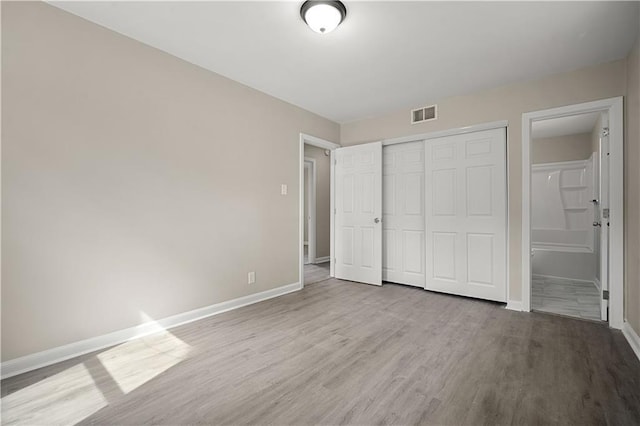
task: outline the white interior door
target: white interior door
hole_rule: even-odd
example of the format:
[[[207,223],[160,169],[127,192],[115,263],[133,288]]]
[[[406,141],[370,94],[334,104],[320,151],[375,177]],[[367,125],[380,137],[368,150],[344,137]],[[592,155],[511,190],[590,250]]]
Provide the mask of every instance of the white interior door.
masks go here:
[[[490,130],[429,140],[425,142],[425,168],[427,240],[426,257],[427,269],[425,289],[478,298],[506,302],[506,129]]]
[[[384,146],[383,151],[383,179],[382,264],[382,277],[385,281],[421,287],[425,287],[425,261],[424,170],[424,141]]]
[[[599,197],[600,225],[599,229],[600,233],[600,260],[601,304],[601,319],[608,322],[608,301],[604,296],[604,292],[609,292],[609,186],[609,139],[608,135],[609,131],[608,118],[608,114],[603,113],[601,120],[601,134],[599,146],[599,171],[598,175],[599,179]]]
[[[335,277],[348,280],[378,285],[382,284],[382,177],[382,144],[379,142],[336,149],[335,184]]]

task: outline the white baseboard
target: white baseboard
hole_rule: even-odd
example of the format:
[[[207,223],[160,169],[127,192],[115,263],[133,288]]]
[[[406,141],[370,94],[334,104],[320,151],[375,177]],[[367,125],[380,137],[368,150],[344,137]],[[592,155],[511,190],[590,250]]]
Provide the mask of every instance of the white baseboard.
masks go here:
[[[509,300],[505,308],[509,310],[518,311],[522,311],[522,303],[521,301],[517,301]]]
[[[3,379],[53,364],[145,336],[235,309],[297,291],[303,288],[300,283],[294,283],[261,292],[208,306],[137,326],[76,342],[14,359],[4,362],[0,365],[1,377]]]
[[[322,257],[316,257],[315,261],[314,263],[316,264],[329,262],[330,260],[330,256],[326,256]]]
[[[624,321],[622,328],[622,332],[625,337],[639,360],[640,360],[640,337],[631,326],[628,322]]]

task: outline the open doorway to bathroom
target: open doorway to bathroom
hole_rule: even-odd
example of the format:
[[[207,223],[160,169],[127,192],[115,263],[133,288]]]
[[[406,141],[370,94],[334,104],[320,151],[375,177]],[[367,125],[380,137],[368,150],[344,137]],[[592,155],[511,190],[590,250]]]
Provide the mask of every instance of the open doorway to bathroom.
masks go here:
[[[606,143],[609,113],[598,111],[537,121],[532,124],[531,133],[531,310],[547,312],[597,321],[603,320],[601,297],[602,288],[601,257],[607,247],[601,247],[606,238],[607,226],[601,218],[600,206],[605,202],[608,181],[601,186],[601,177],[607,177],[601,171],[608,161],[607,156],[602,156],[602,145]]]
[[[621,329],[624,322],[624,200],[623,97],[617,97],[524,113],[522,119],[522,294],[521,310],[525,311],[536,310],[592,320],[607,321],[610,327]],[[596,302],[593,297],[594,291],[600,294]],[[600,318],[595,313],[599,304]]]

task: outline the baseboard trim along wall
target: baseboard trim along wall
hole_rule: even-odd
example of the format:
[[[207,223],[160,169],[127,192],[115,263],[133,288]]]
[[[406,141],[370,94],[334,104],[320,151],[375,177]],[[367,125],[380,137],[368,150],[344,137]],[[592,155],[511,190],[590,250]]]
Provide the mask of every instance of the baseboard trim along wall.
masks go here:
[[[133,327],[76,342],[3,362],[0,366],[1,378],[3,379],[73,358],[82,355],[139,338],[161,331],[169,329],[232,310],[297,291],[303,288],[299,282],[283,286],[204,307]]]
[[[517,301],[509,300],[505,308],[509,310],[518,311],[522,311],[522,303],[521,301]]]
[[[623,334],[627,340],[634,352],[638,359],[640,360],[640,337],[626,320],[623,324],[622,329]]]
[[[322,257],[316,257],[315,262],[315,264],[325,263],[330,261],[330,257],[329,256],[326,256]]]

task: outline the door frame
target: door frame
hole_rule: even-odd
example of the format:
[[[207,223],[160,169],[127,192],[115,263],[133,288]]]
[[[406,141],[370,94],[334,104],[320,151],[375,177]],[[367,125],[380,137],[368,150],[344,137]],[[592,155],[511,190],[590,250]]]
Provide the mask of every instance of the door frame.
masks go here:
[[[522,310],[527,312],[531,310],[531,154],[531,126],[534,121],[593,112],[608,112],[609,116],[609,203],[610,213],[609,244],[609,326],[620,330],[623,326],[624,288],[624,211],[623,172],[624,165],[623,148],[623,96],[612,98],[525,113],[522,116],[522,276]]]
[[[508,128],[508,120],[499,120],[497,121],[489,122],[443,130],[424,133],[394,138],[388,138],[381,141],[383,146],[391,145],[401,143],[423,141],[449,136],[459,135],[469,133],[473,133],[485,130],[491,130],[499,128]]]
[[[334,208],[334,165],[335,167],[334,152],[335,149],[341,147],[340,145],[305,133],[300,133],[298,151],[299,149],[298,162],[299,181],[298,202],[299,209],[298,220],[298,239],[299,250],[298,268],[299,268],[298,281],[302,289],[304,286],[304,221],[304,160],[304,145],[306,144],[329,150],[331,151],[330,162],[330,211],[333,212]],[[332,212],[330,215],[330,276],[334,277],[334,216]]]
[[[309,178],[304,187],[304,190],[307,194],[307,210],[309,218],[308,219],[307,241],[308,245],[308,263],[312,264],[316,262],[316,181],[317,177],[316,172],[316,160],[312,158],[304,157],[305,168],[309,167]]]

